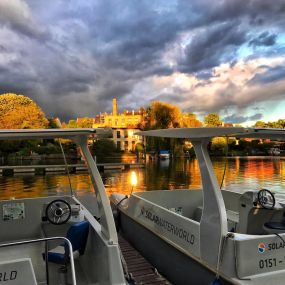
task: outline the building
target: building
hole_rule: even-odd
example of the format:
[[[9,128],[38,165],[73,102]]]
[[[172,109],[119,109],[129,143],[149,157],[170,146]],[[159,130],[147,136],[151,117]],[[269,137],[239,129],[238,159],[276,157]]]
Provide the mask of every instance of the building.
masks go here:
[[[101,127],[122,128],[137,128],[140,123],[142,122],[143,118],[143,112],[141,111],[131,111],[126,110],[125,109],[123,113],[118,113],[118,110],[117,99],[113,98],[113,110],[111,114],[105,113],[101,113],[95,117],[94,127]]]
[[[133,134],[136,132],[140,130],[138,129],[130,128],[132,129],[127,128],[123,129],[124,128],[116,129],[113,128],[113,140],[117,147],[117,149],[127,151],[134,151],[136,147],[137,143],[142,143],[142,138],[139,136]]]
[[[101,113],[95,117],[93,128],[113,128],[113,140],[119,150],[130,151],[134,151],[137,143],[142,143],[142,138],[138,136],[134,135],[134,133],[140,130],[139,125],[143,122],[144,114],[141,110],[137,111],[133,110],[133,111],[124,110],[123,114],[118,112],[118,107],[117,100],[118,99],[114,98],[112,104],[113,102],[112,109],[112,114],[105,113]]]

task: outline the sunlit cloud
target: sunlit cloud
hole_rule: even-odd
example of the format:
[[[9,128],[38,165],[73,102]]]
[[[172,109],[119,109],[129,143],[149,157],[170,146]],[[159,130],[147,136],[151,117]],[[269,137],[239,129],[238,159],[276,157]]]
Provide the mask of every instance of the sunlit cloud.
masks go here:
[[[0,5],[0,93],[9,92],[23,93],[37,101],[48,116],[59,116],[64,119],[80,116],[93,116],[99,112],[110,111],[112,97],[118,97],[120,109],[127,108],[132,109],[147,105],[154,100],[162,100],[179,106],[184,111],[194,112],[201,116],[209,112],[219,112],[223,118],[239,121],[256,119],[262,113],[262,119],[272,118],[272,106],[277,102],[281,103],[285,101],[285,72],[284,68],[285,42],[285,28],[284,1],[251,0],[241,5],[239,0],[217,2],[208,0],[181,1],[152,1],[112,0],[100,1],[94,0],[76,1],[1,0]]]

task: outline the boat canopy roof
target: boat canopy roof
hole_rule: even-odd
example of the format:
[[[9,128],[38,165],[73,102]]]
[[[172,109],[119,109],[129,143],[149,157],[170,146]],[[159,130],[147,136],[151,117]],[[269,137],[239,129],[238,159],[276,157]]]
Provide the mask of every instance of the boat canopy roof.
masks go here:
[[[0,140],[5,140],[9,139],[10,140],[33,139],[42,139],[65,138],[72,138],[80,136],[88,136],[94,134],[100,136],[106,136],[111,135],[112,129],[105,129],[101,128],[97,129],[86,128],[66,129],[58,129],[17,129],[9,130],[4,129],[0,130]]]
[[[285,140],[285,129],[276,129],[254,128],[230,127],[229,128],[219,127],[204,127],[200,128],[181,128],[163,129],[137,132],[136,135],[146,136],[161,137],[174,138],[197,139],[209,138],[222,136],[226,136],[250,138],[258,138],[281,139]]]

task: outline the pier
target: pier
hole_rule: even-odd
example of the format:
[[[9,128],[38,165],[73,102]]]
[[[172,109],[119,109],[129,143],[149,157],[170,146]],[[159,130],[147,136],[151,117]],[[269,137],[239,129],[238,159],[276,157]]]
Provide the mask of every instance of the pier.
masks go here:
[[[0,166],[0,176],[11,176],[19,174],[25,174],[42,175],[56,173],[67,173],[67,166],[69,173],[81,173],[87,171],[87,166],[83,164],[70,164],[66,166],[64,165],[31,165],[9,166]],[[144,163],[97,163],[98,171],[103,172],[106,170],[122,170],[120,171],[126,170],[145,167]]]
[[[149,285],[153,284],[158,285],[171,285],[171,283],[164,278],[132,245],[119,233],[118,235],[120,248],[129,273],[135,281],[135,284]]]

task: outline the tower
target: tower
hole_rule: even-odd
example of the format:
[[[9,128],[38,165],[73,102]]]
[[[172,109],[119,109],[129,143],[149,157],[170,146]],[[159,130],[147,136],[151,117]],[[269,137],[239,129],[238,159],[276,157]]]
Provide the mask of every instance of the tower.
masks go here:
[[[113,102],[113,116],[117,116],[118,115],[118,111],[117,100],[115,97],[112,102]]]

